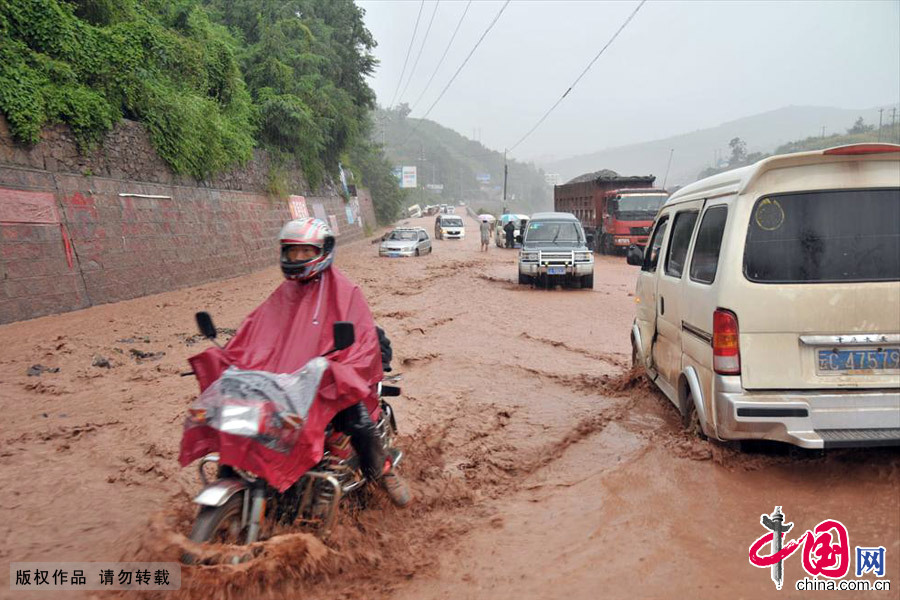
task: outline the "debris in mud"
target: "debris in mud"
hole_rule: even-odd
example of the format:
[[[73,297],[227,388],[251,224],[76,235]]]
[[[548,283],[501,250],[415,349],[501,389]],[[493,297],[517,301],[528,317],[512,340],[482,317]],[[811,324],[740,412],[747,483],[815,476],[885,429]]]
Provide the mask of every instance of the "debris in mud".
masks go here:
[[[27,376],[40,376],[44,373],[57,373],[61,370],[57,367],[47,367],[43,365],[39,364],[35,364],[28,368],[26,372]]]
[[[186,334],[178,334],[184,339],[184,343],[188,346],[191,346],[195,344],[207,340],[201,333],[196,333],[189,336]],[[236,332],[236,330],[232,328],[216,328],[217,336],[223,337],[226,343]]]
[[[92,362],[92,366],[96,367],[109,369],[112,368],[112,364],[110,362],[107,358],[100,355],[94,355]]]
[[[116,342],[121,343],[148,343],[152,342],[148,336],[144,336],[142,337],[134,337],[119,339],[116,340]]]
[[[145,352],[141,350],[133,348],[129,350],[130,354],[140,362],[147,361],[153,361],[158,360],[165,356],[166,353],[164,351],[158,352]]]

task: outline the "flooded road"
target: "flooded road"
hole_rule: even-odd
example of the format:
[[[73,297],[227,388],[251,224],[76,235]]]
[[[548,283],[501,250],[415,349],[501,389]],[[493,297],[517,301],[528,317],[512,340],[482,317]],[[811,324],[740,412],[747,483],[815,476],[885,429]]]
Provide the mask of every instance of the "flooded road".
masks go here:
[[[785,589],[777,593],[767,570],[749,565],[748,547],[765,532],[759,518],[779,504],[795,528],[785,537],[795,539],[824,519],[837,519],[847,526],[851,546],[886,547],[886,573],[896,590],[874,597],[895,597],[900,585],[900,453],[894,450],[740,453],[727,447],[690,438],[681,431],[676,410],[629,366],[635,270],[621,258],[597,257],[594,290],[533,289],[516,284],[516,251],[495,248],[481,254],[475,222],[469,219],[467,240],[435,240],[433,255],[404,259],[378,259],[377,246],[365,241],[338,250],[337,265],[359,284],[394,345],[394,371],[403,373],[403,395],[393,401],[407,462],[403,466],[418,502],[401,512],[376,495],[367,510],[345,516],[327,548],[301,534],[268,541],[260,557],[247,565],[185,568],[183,592],[162,597],[273,598],[746,598],[803,596],[792,587],[804,574],[799,551],[785,562]],[[176,460],[182,420],[197,387],[192,379],[179,377],[188,357],[206,346],[195,337],[193,312],[209,310],[220,328],[232,329],[279,284],[282,275],[274,268],[253,275],[166,294],[0,327],[0,388],[5,419],[0,440],[0,484],[3,490],[0,553],[4,561],[176,559],[192,516],[190,498],[200,487],[194,468],[180,469]],[[60,371],[29,377],[25,370],[37,363]],[[5,568],[0,571],[0,598],[10,594]],[[433,217],[409,221],[432,231]]]

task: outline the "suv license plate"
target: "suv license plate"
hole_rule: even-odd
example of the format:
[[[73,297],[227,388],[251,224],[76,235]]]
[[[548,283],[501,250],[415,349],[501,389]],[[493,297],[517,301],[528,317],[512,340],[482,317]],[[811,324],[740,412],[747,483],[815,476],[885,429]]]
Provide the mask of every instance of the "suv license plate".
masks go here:
[[[882,349],[838,350],[818,350],[817,370],[821,374],[840,374],[863,375],[900,373],[900,348],[884,348]]]
[[[566,272],[566,268],[563,266],[549,266],[548,269],[548,275],[564,275]]]

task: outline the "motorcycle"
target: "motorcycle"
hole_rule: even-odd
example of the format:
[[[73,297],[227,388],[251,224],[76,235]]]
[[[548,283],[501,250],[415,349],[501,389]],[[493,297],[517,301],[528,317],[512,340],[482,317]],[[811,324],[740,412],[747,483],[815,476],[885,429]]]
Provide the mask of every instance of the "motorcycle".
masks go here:
[[[361,501],[367,482],[349,437],[329,424],[326,429],[323,455],[320,462],[287,487],[274,485],[252,471],[221,463],[219,453],[212,452],[200,458],[198,467],[203,489],[192,501],[200,507],[189,538],[198,543],[212,542],[239,545],[251,545],[278,524],[314,531],[321,539],[327,538],[333,528],[337,511],[343,500],[355,497]],[[355,340],[353,323],[337,322],[333,326],[334,348],[324,355],[311,360],[295,374],[269,374],[230,368],[192,404],[184,433],[203,427],[214,435],[226,433],[245,441],[248,437],[258,449],[286,453],[297,442],[310,406],[314,402],[322,376],[329,366],[326,356],[352,346]],[[391,385],[401,378],[397,374],[377,384],[378,408],[373,415],[386,460],[384,473],[397,468],[404,454],[393,445],[397,427],[393,409],[385,398],[399,396],[401,388]],[[216,345],[216,330],[208,313],[197,313],[196,318],[201,334]],[[205,467],[211,464],[219,466],[216,481],[209,481]],[[185,554],[184,562],[194,562],[192,556]]]

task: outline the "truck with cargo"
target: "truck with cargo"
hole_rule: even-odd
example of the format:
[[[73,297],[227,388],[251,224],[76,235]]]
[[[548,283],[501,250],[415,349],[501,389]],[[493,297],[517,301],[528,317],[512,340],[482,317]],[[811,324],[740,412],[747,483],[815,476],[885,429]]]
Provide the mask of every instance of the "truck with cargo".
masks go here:
[[[609,254],[622,252],[631,245],[644,246],[647,242],[649,230],[658,211],[668,197],[666,190],[653,187],[655,176],[619,176],[607,170],[576,178],[565,184],[554,186],[554,211],[569,212],[581,221],[588,239],[589,246],[596,251]]]

